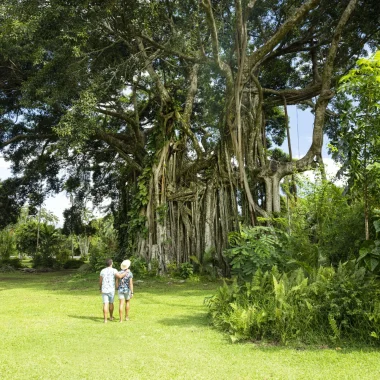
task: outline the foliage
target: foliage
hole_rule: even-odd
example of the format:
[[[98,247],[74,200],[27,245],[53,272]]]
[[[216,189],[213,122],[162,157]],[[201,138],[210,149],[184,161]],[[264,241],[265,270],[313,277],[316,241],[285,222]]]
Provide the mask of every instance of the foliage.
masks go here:
[[[133,273],[133,275],[139,278],[143,278],[144,277],[148,274],[147,264],[145,260],[144,259],[140,257],[133,256],[130,258],[131,264],[131,270]]]
[[[66,269],[76,269],[80,268],[83,264],[85,264],[83,260],[69,259],[71,260],[67,260],[63,265],[63,268]]]
[[[35,268],[40,267],[48,267],[46,268],[58,267],[64,263],[68,258],[70,254],[67,244],[66,237],[60,233],[60,231],[53,226],[42,221],[40,222],[34,219],[30,219],[23,223],[19,223],[16,229],[16,244],[18,252],[22,255],[32,256],[33,260],[33,265]]]
[[[376,219],[373,224],[376,232],[376,236],[375,240],[366,240],[361,246],[359,251],[360,255],[357,260],[358,264],[364,265],[366,269],[372,273],[377,274],[375,275],[380,275],[380,242],[379,238],[380,226],[380,219]],[[379,210],[375,210],[377,218],[379,216]]]
[[[113,226],[114,219],[109,216],[108,217],[100,218],[91,222],[92,227],[96,233],[92,237],[89,249],[89,262],[94,271],[99,271],[105,267],[105,262],[107,258],[112,258],[115,264],[124,260],[124,255],[121,254],[118,243],[118,236],[117,232]]]
[[[372,338],[379,335],[380,320],[378,296],[380,290],[371,276],[363,268],[359,270],[350,263],[345,263],[334,269],[330,267],[321,267],[308,277],[301,268],[287,273],[280,273],[276,267],[266,272],[257,270],[251,281],[239,286],[236,280],[230,287],[225,283],[208,302],[209,310],[214,325],[229,333],[233,341],[250,339],[278,341],[284,344],[296,342],[325,344],[327,343],[360,342],[368,344],[378,344],[378,340]]]
[[[105,267],[106,267],[106,259],[108,258],[112,258],[113,260],[113,255],[115,255],[115,253],[112,255],[107,249],[107,248],[104,243],[100,241],[95,245],[91,247],[91,249],[89,257],[89,264],[90,264],[93,271],[98,272]]]
[[[19,196],[21,183],[22,181],[19,179],[8,179],[4,181],[0,181],[0,208],[2,211],[0,214],[0,229],[2,229],[9,225],[17,222],[17,219],[23,203]]]
[[[372,208],[379,207],[380,169],[379,163],[380,155],[380,142],[378,128],[380,121],[380,109],[378,100],[380,96],[380,50],[368,58],[362,58],[357,61],[356,66],[341,78],[339,90],[346,98],[341,115],[339,134],[331,143],[333,156],[343,164],[341,171],[348,179],[349,189],[353,198],[363,199],[365,207],[364,212],[366,240],[370,240],[369,224],[368,220]]]
[[[32,263],[33,268],[42,269],[47,269],[45,268],[54,269],[59,269],[62,267],[62,263],[58,261],[52,256],[46,256],[39,253],[38,253],[33,257],[32,261],[33,265]]]
[[[237,275],[242,281],[251,279],[253,274],[259,269],[266,271],[274,265],[283,265],[285,261],[285,252],[284,248],[286,243],[287,235],[280,230],[272,227],[262,227],[264,226],[253,227],[241,226],[240,231],[230,233],[229,238],[229,244],[231,248],[227,249],[224,253],[226,257],[230,260],[231,269],[233,274]]]
[[[106,197],[110,202],[107,211],[114,216],[118,242],[118,260],[135,253],[138,246],[159,246],[160,259],[174,260],[174,244],[179,244],[180,263],[188,260],[189,247],[197,247],[196,257],[201,257],[205,248],[200,234],[191,233],[189,226],[199,221],[198,231],[202,231],[208,222],[212,224],[210,240],[222,265],[227,233],[236,229],[240,217],[247,224],[254,221],[254,208],[263,214],[271,212],[271,198],[278,200],[278,192],[267,192],[267,185],[294,170],[306,171],[320,152],[311,151],[323,144],[313,143],[309,156],[291,166],[286,155],[267,148],[284,140],[287,122],[283,104],[309,104],[315,98],[321,96],[316,106],[327,104],[328,97],[324,90],[338,82],[329,73],[339,76],[352,66],[355,58],[378,43],[377,15],[380,8],[377,0],[359,0],[343,29],[338,29],[349,2],[309,1],[293,0],[261,2],[207,1],[68,1],[25,1],[3,0],[0,14],[0,151],[11,164],[15,178],[0,187],[0,202],[9,212],[1,215],[0,224],[5,225],[11,221],[21,205],[27,202],[34,208],[40,206],[48,195],[65,189],[72,195],[78,208],[67,212],[67,226],[71,233],[78,226],[78,211],[90,199],[99,206]],[[192,183],[199,189],[209,187],[218,197],[210,206],[220,212],[226,204],[225,216],[215,214],[209,221],[203,206],[187,215],[191,205],[204,203],[204,191],[187,191]],[[222,182],[232,189],[222,197],[218,190]],[[175,231],[160,230],[165,218]],[[239,208],[234,204],[241,194],[244,199]],[[186,194],[185,199],[174,199],[181,191]],[[149,231],[153,243],[144,245]],[[174,233],[180,238],[167,243]],[[248,196],[252,188],[252,201]]]
[[[10,226],[1,230],[0,231],[0,259],[5,260],[3,259],[8,259],[16,254],[15,244],[14,227]]]
[[[88,263],[84,263],[86,264],[82,264],[77,270],[77,272],[81,274],[92,273],[93,271],[93,270],[90,264]]]
[[[0,270],[4,272],[7,271],[14,271],[14,270],[22,268],[22,264],[20,259],[18,258],[4,258],[0,260],[0,268],[3,268]]]
[[[364,232],[362,219],[363,205],[360,201],[353,202],[351,197],[344,193],[343,189],[327,181],[318,180],[314,182],[298,178],[298,196],[296,201],[290,201],[288,215],[284,214],[284,220],[288,220],[286,228],[289,235],[289,241],[287,247],[291,258],[298,263],[304,263],[313,268],[323,265],[332,265],[336,267],[342,262],[356,259],[359,255],[359,247],[364,238]]]
[[[208,278],[212,281],[214,281],[221,276],[221,270],[218,265],[218,261],[215,258],[215,249],[210,249],[205,251],[199,260],[195,255],[191,255],[190,258],[193,265],[193,272],[199,274]],[[177,265],[173,262],[174,269],[173,267],[173,272],[177,273]]]
[[[18,226],[16,234],[16,241],[17,249],[20,253],[20,254],[29,256],[34,257],[37,253],[37,244],[38,224],[36,220],[31,220]]]
[[[179,276],[184,279],[186,279],[190,278],[193,274],[194,273],[193,266],[191,263],[187,262],[183,263],[182,263],[179,268]]]

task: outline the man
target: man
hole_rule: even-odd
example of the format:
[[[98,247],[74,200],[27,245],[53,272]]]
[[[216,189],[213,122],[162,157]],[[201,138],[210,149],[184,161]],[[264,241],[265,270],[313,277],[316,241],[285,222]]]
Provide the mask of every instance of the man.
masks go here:
[[[108,311],[110,315],[110,321],[114,320],[113,316],[114,306],[115,284],[115,277],[121,279],[127,275],[127,272],[123,273],[119,273],[116,269],[112,268],[113,264],[113,259],[107,259],[106,262],[107,267],[100,272],[99,285],[100,292],[102,293],[103,307],[104,323],[107,323]]]

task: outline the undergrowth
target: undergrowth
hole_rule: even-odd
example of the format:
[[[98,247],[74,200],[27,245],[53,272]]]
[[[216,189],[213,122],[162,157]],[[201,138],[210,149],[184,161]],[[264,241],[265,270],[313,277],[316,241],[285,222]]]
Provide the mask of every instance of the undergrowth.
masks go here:
[[[379,288],[374,277],[363,268],[356,269],[348,262],[335,269],[331,267],[321,267],[309,274],[300,269],[294,270],[287,273],[280,273],[276,266],[265,272],[257,270],[250,282],[240,283],[236,280],[230,285],[225,284],[207,301],[213,325],[229,333],[232,341],[251,340],[268,340],[285,344],[296,342],[310,344],[360,344],[379,345],[380,329],[380,313]]]

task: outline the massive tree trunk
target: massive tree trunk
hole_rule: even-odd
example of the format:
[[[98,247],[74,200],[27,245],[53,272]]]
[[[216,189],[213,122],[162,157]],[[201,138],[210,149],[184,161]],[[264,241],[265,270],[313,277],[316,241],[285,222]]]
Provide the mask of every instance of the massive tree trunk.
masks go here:
[[[217,150],[211,155],[201,146],[191,127],[194,101],[197,91],[199,69],[210,61],[196,58],[189,73],[186,100],[181,110],[174,106],[174,101],[152,64],[142,40],[138,40],[139,48],[150,76],[157,89],[161,104],[159,120],[163,146],[156,152],[151,169],[148,204],[145,211],[147,236],[139,235],[135,241],[139,254],[150,260],[157,259],[160,271],[164,272],[168,262],[182,263],[194,256],[201,262],[205,252],[212,252],[214,259],[223,265],[223,251],[228,244],[228,233],[239,228],[239,220],[255,226],[258,216],[268,217],[281,211],[280,194],[280,182],[286,176],[309,169],[317,164],[321,156],[325,113],[328,102],[332,95],[331,90],[332,70],[341,32],[355,4],[355,0],[350,1],[336,27],[322,71],[322,76],[315,70],[315,83],[305,89],[276,91],[262,88],[258,78],[260,68],[276,45],[307,16],[308,12],[319,4],[320,0],[309,0],[298,8],[262,47],[252,52],[248,48],[247,19],[240,0],[235,1],[236,12],[235,39],[236,68],[221,59],[217,28],[211,1],[203,0],[202,4],[211,38],[213,64],[225,79],[224,108],[220,118],[220,138]],[[312,96],[318,96],[315,108],[315,119],[312,144],[306,155],[297,161],[280,162],[269,159],[266,145],[264,104],[267,96],[271,104],[294,104]],[[258,189],[264,189],[264,197],[259,196]],[[212,171],[203,170],[205,166],[212,166]]]

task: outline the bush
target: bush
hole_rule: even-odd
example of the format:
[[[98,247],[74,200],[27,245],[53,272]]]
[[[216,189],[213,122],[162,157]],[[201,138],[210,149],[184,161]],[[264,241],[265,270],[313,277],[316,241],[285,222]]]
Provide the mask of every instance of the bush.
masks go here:
[[[80,273],[91,273],[93,271],[91,265],[87,263],[85,263],[83,264],[79,267],[77,271]]]
[[[193,266],[191,263],[185,262],[180,265],[179,272],[179,276],[184,279],[186,279],[190,278],[193,274]]]
[[[71,259],[65,262],[63,266],[64,269],[76,269],[80,268],[83,264],[85,264],[83,260]]]
[[[141,277],[139,278],[145,277],[148,273],[147,264],[145,260],[143,258],[139,257],[133,257],[133,255],[130,259],[131,263],[131,270],[134,276]]]
[[[253,227],[241,226],[240,231],[229,233],[229,242],[230,248],[225,250],[224,254],[229,260],[232,274],[237,276],[239,280],[243,282],[251,280],[254,273],[259,269],[264,271],[269,269],[274,265],[283,266],[285,262],[285,254],[283,246],[287,239],[287,235],[283,232],[272,227],[261,227],[263,226]]]
[[[63,265],[60,263],[54,258],[50,256],[47,257],[43,255],[39,254],[38,254],[33,257],[32,264],[33,262],[32,267],[36,269],[46,268],[55,269],[60,269]]]
[[[12,266],[5,264],[4,265],[0,265],[0,273],[14,272],[16,271]]]
[[[18,258],[7,258],[9,259],[4,259],[0,260],[0,266],[8,266],[13,268],[14,269],[18,269],[22,268],[22,264],[20,259]]]
[[[248,339],[277,341],[285,344],[289,342],[320,343],[318,344],[345,342],[375,344],[379,344],[380,328],[380,305],[378,300],[379,290],[373,276],[366,273],[364,268],[358,269],[350,263],[344,263],[336,269],[329,267],[321,267],[310,276],[306,276],[303,270],[299,269],[286,273],[280,273],[275,266],[269,271],[264,272],[257,270],[251,281],[240,286],[236,281],[230,286],[224,284],[218,291],[216,295],[208,300],[209,311],[215,326],[229,333],[233,341]]]

